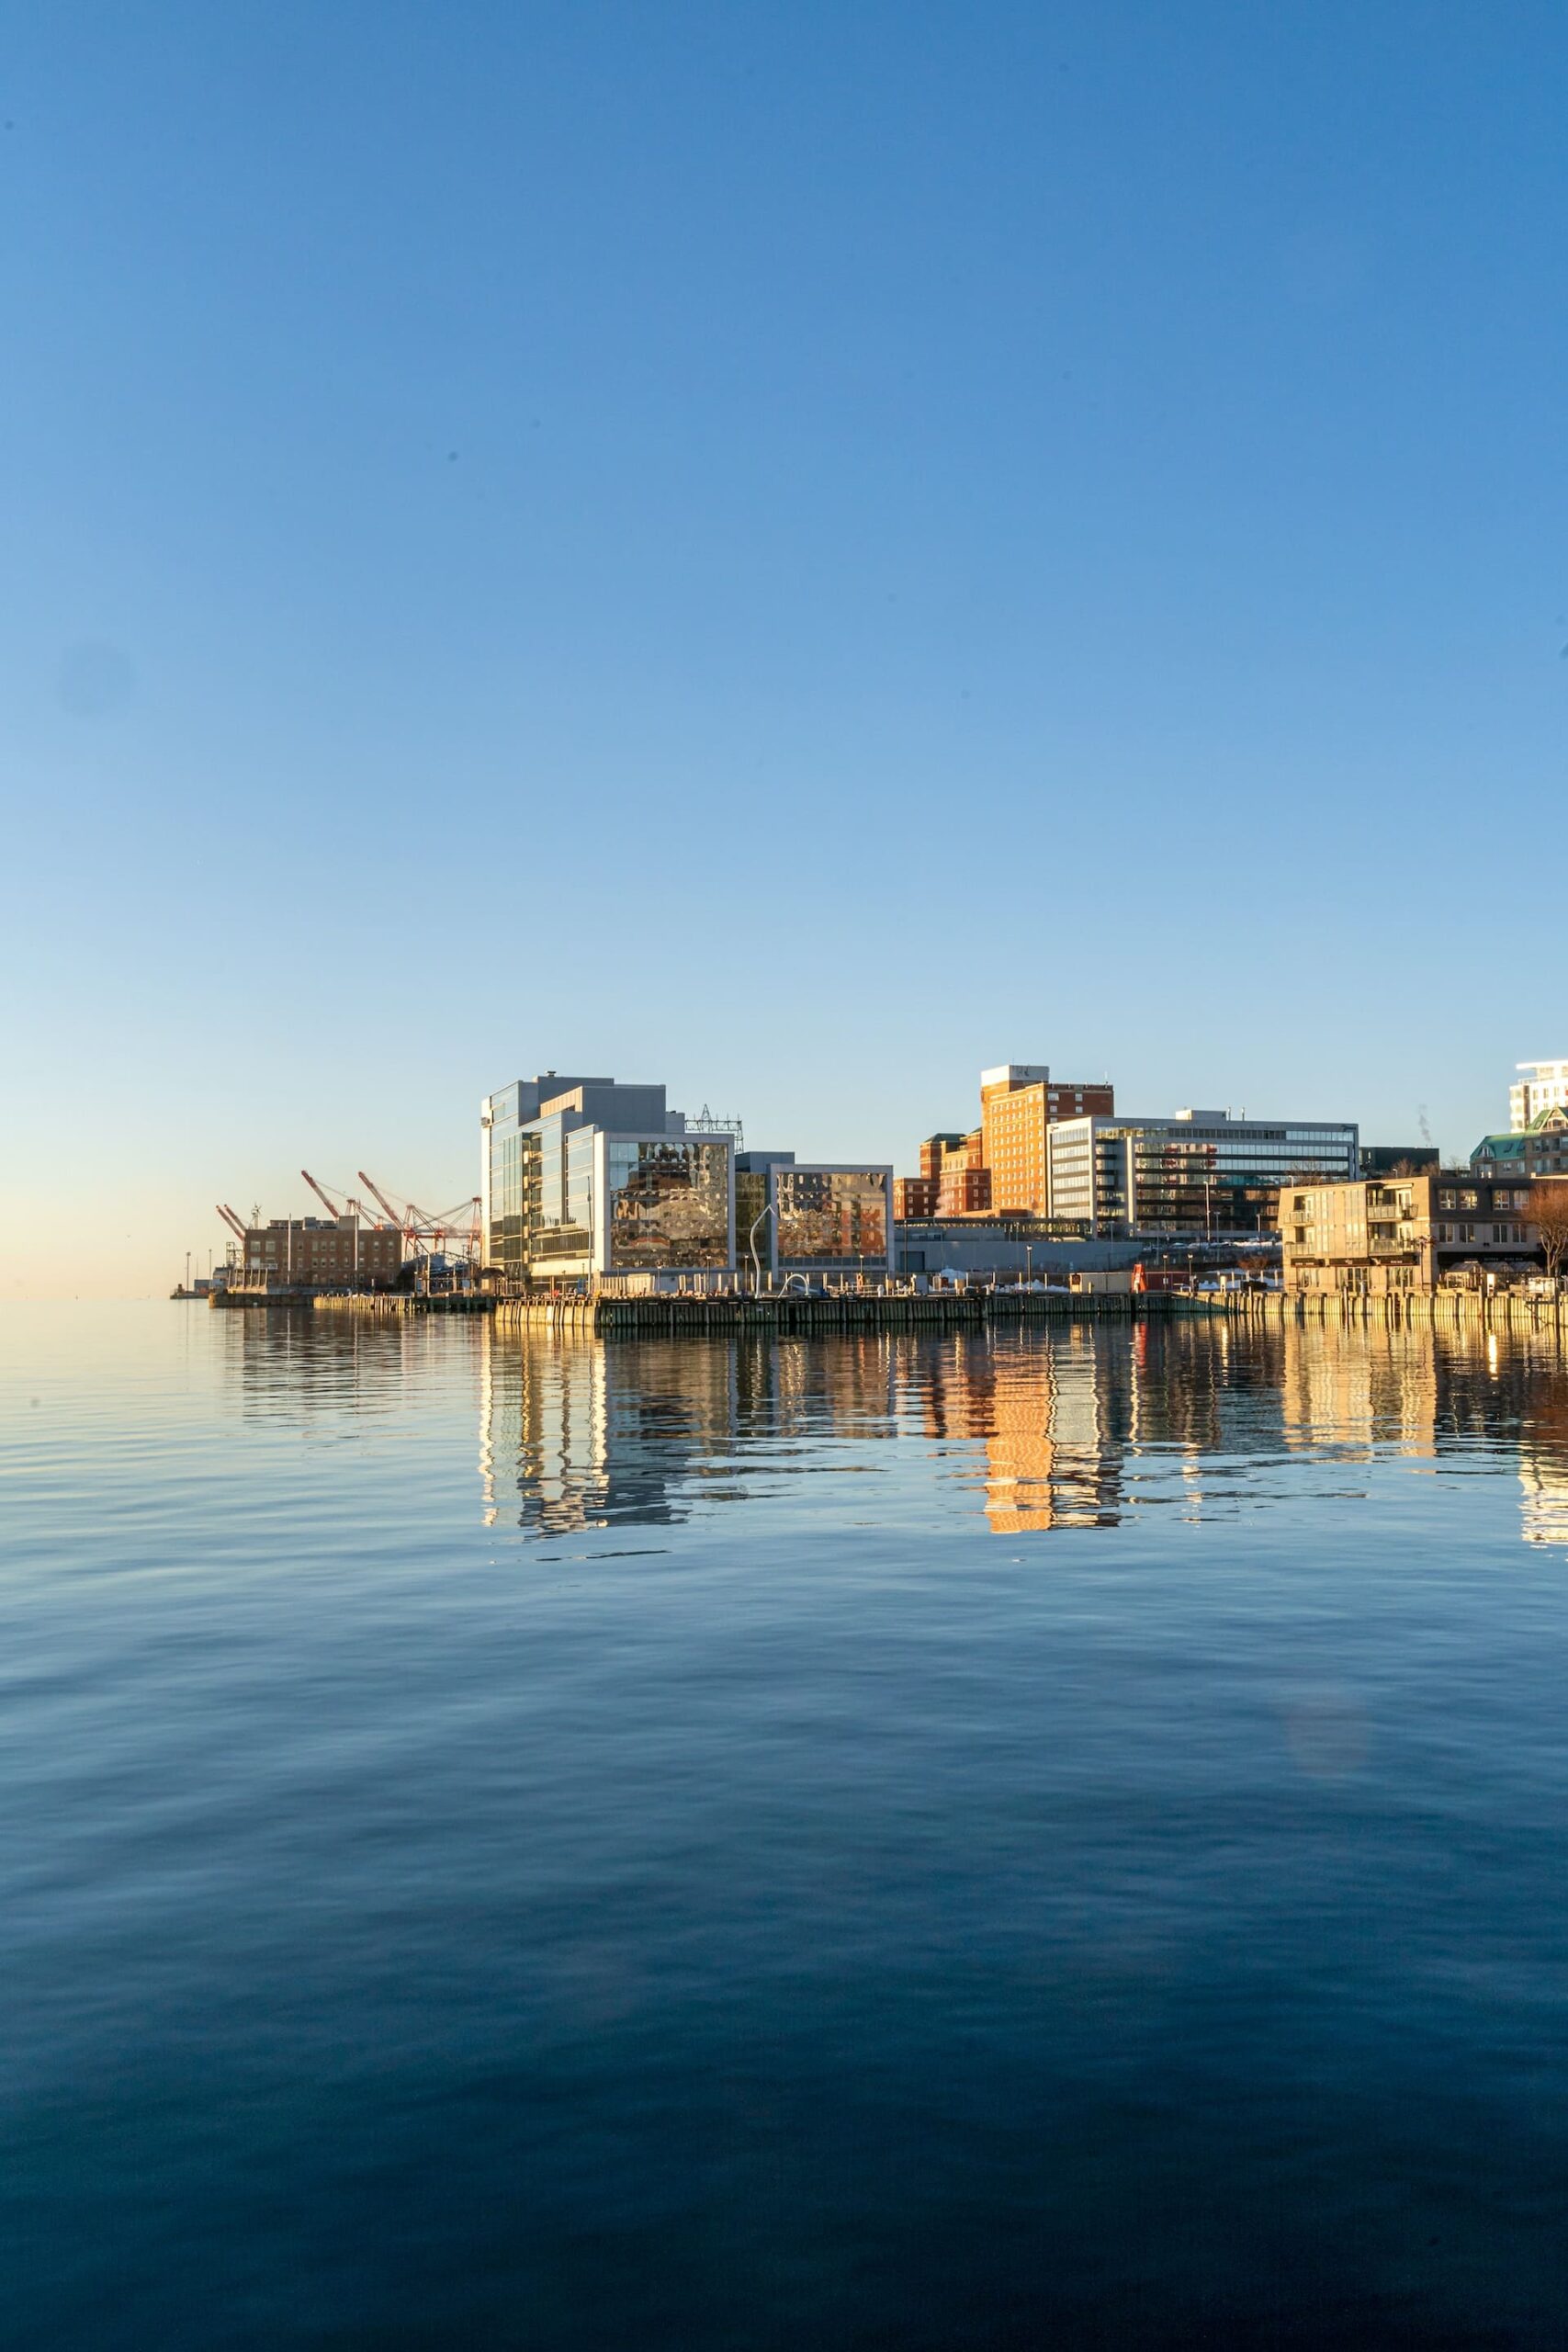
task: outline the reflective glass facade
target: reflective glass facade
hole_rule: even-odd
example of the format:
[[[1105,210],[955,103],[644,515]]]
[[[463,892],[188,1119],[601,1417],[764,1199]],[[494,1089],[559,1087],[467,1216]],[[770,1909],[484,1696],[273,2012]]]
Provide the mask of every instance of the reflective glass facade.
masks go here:
[[[518,1089],[514,1084],[491,1098],[489,1128],[484,1137],[488,1164],[488,1263],[512,1277],[520,1276],[524,1269],[525,1142],[518,1118]]]
[[[773,1170],[777,1213],[777,1266],[781,1272],[809,1268],[849,1271],[887,1264],[891,1215],[887,1172],[782,1166]]]
[[[655,1268],[723,1269],[731,1264],[729,1145],[673,1137],[665,1140],[611,1137],[604,1138],[608,1238],[607,1268],[614,1272]]]
[[[750,1269],[753,1247],[757,1252],[759,1264],[765,1269],[772,1264],[773,1236],[770,1218],[763,1216],[769,1199],[769,1182],[766,1170],[737,1170],[735,1177],[735,1241],[737,1262],[744,1269]]]

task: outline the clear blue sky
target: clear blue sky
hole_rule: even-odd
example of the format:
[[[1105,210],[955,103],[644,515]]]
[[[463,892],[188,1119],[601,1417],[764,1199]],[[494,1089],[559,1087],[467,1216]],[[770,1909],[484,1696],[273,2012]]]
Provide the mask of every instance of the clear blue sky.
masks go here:
[[[0,644],[6,767],[7,1289],[51,1286],[61,1245],[91,1282],[153,1289],[217,1234],[210,1201],[301,1208],[299,1165],[451,1199],[474,1183],[479,1094],[546,1065],[668,1080],[676,1103],[744,1114],[753,1140],[912,1162],[919,1136],[973,1117],[978,1068],[1010,1057],[1114,1078],[1129,1109],[1209,1102],[1359,1118],[1371,1138],[1414,1136],[1420,1104],[1450,1150],[1505,1120],[1512,1063],[1568,1049],[1561,909],[1568,585],[1564,507],[1568,17],[1548,6],[655,5],[98,6],[14,12],[0,67],[5,491]]]

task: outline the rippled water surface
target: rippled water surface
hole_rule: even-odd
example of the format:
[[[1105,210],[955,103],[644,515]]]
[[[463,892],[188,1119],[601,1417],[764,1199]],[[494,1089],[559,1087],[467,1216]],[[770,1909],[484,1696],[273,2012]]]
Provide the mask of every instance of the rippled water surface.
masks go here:
[[[872,2347],[1321,2344],[1560,2345],[1568,2340],[1568,1370],[1555,1340],[1182,1324],[883,1340],[548,1343],[469,1323],[245,1315],[164,1304],[9,1311],[0,1329],[4,1489],[0,2341],[10,2346]]]

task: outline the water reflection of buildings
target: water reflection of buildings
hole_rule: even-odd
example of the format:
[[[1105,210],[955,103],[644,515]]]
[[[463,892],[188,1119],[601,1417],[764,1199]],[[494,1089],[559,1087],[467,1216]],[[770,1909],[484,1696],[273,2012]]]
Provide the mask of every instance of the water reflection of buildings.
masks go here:
[[[1397,1454],[1434,1473],[1450,1466],[1518,1477],[1524,1540],[1568,1549],[1568,1360],[1554,1333],[1508,1333],[1179,1318],[940,1334],[874,1334],[793,1340],[564,1340],[469,1320],[255,1315],[226,1317],[217,1338],[243,1412],[338,1436],[370,1420],[416,1434],[478,1398],[485,1518],[538,1536],[620,1524],[673,1525],[705,1504],[784,1493],[783,1481],[827,1467],[873,1471],[887,1442],[915,1440],[936,1476],[977,1489],[987,1523],[1000,1535],[1105,1525],[1163,1506],[1197,1518],[1275,1494],[1280,1466]]]
[[[649,1340],[607,1344],[589,1338],[559,1340],[485,1326],[482,1338],[480,1466],[487,1520],[550,1533],[616,1523],[669,1524],[686,1517],[697,1501],[730,1498],[743,1459],[749,1470],[777,1468],[781,1451],[795,1441],[890,1439],[896,1435],[894,1350],[883,1337],[827,1345],[813,1341]]]
[[[427,1392],[435,1367],[448,1378],[455,1354],[446,1319],[400,1316],[387,1317],[254,1308],[214,1317],[214,1338],[228,1374],[237,1385],[242,1411],[249,1418],[273,1417],[319,1429],[335,1413],[362,1423],[368,1418],[408,1414]],[[458,1351],[456,1359],[467,1365],[467,1352]]]
[[[1317,1456],[1366,1459],[1388,1451],[1429,1465],[1470,1453],[1520,1468],[1528,1541],[1568,1544],[1568,1379],[1557,1347],[1479,1333],[1184,1319],[1128,1325],[1089,1323],[1049,1329],[786,1340],[561,1341],[484,1327],[475,1334],[480,1352],[481,1466],[487,1518],[545,1534],[618,1523],[672,1524],[698,1506],[764,1492],[770,1479],[824,1465],[826,1450],[918,1434],[983,1492],[986,1520],[998,1534],[1114,1524],[1128,1513],[1167,1505],[1195,1518],[1269,1493],[1269,1470]]]
[[[1283,1322],[1247,1325],[1203,1317],[931,1334],[874,1334],[776,1340],[564,1340],[474,1320],[254,1313],[224,1316],[213,1335],[245,1414],[336,1437],[370,1423],[411,1441],[434,1435],[432,1421],[479,1404],[486,1520],[545,1537],[577,1529],[677,1523],[703,1505],[779,1493],[804,1470],[874,1468],[887,1441],[916,1439],[937,1475],[978,1489],[987,1523],[999,1535],[1100,1526],[1162,1506],[1196,1518],[1266,1498],[1280,1465],[1400,1456],[1432,1474],[1455,1467],[1517,1477],[1523,1540],[1568,1551],[1568,1360],[1556,1334]]]

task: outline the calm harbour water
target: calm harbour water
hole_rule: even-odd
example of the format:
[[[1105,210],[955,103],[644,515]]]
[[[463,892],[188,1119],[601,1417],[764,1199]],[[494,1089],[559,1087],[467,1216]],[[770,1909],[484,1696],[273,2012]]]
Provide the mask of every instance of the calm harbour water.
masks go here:
[[[1484,2346],[1568,2343],[1568,1369],[1553,1342],[1177,1325],[894,1340],[552,1344],[470,1323],[247,1316],[166,1304],[9,1309],[0,1328],[4,1493],[0,2340],[9,2346],[759,2347],[1388,2344]]]

